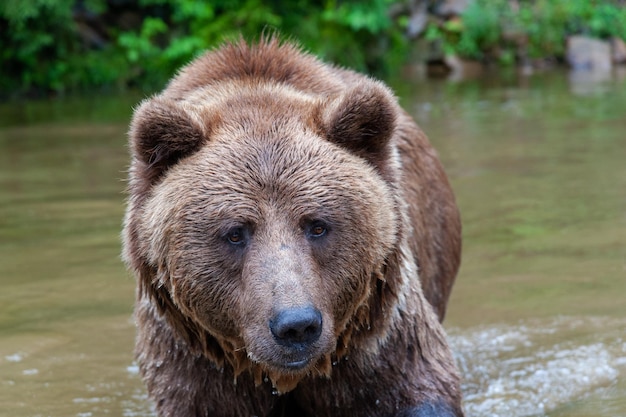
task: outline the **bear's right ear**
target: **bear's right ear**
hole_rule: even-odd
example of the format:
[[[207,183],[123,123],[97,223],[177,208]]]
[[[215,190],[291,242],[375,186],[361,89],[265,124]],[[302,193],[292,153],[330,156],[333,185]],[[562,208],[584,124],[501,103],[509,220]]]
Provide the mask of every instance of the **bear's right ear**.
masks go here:
[[[175,101],[156,97],[144,101],[135,111],[129,132],[131,152],[134,159],[141,163],[142,175],[150,184],[154,184],[168,168],[184,157],[193,153],[199,149],[207,138],[209,133],[208,125],[199,114],[184,108]]]

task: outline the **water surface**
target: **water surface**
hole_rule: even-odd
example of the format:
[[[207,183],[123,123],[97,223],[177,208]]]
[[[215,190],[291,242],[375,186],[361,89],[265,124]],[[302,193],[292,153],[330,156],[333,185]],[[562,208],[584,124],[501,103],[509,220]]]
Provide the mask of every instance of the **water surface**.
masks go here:
[[[463,216],[464,234],[463,262],[445,323],[464,378],[465,404],[469,416],[626,416],[626,83],[622,73],[599,79],[578,74],[549,73],[523,78],[486,77],[472,82],[408,84],[400,91],[405,105],[433,140],[451,177]]]
[[[456,83],[440,81],[398,80],[392,83],[404,105],[431,137],[448,171],[462,211],[464,226],[463,262],[445,323],[464,380],[465,406],[469,417],[510,416],[573,416],[622,417],[626,415],[626,162],[626,80],[616,74],[598,82],[581,81],[562,72],[519,78],[488,77]],[[127,154],[125,134],[132,109],[140,97],[101,97],[0,105],[0,347],[0,416],[152,416],[132,358],[134,331],[131,316],[135,284],[119,260],[123,193]]]

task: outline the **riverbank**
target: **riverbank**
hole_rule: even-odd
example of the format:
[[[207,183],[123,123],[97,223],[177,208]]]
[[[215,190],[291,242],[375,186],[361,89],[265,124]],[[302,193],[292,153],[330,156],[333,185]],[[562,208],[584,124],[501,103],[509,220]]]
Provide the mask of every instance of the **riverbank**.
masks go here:
[[[422,59],[427,62],[433,75],[443,72],[475,71],[477,66],[518,66],[527,72],[565,64],[575,70],[610,71],[613,67],[626,64],[626,9],[623,1],[601,1],[593,2],[586,0],[554,1],[546,0],[525,1],[521,0],[450,0],[438,2],[438,8],[426,8],[424,1],[414,0],[411,8],[408,32],[428,51]]]
[[[136,88],[149,92],[162,86],[178,69],[201,51],[233,38],[257,39],[262,34],[278,32],[286,39],[295,39],[306,49],[328,61],[381,77],[392,76],[406,64],[425,63],[431,75],[463,72],[476,67],[518,67],[528,70],[566,64],[578,69],[609,70],[626,62],[626,0],[377,0],[369,2],[337,1],[261,2],[257,0],[198,2],[193,0],[61,0],[54,2],[43,0],[11,0],[0,3],[0,98],[44,96],[77,92],[112,91]]]

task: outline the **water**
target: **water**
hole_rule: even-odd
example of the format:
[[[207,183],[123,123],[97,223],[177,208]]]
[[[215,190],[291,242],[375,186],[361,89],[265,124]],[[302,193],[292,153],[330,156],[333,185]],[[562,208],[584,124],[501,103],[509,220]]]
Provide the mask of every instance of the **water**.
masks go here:
[[[464,259],[445,323],[464,380],[465,406],[468,416],[626,417],[626,163],[626,80],[618,74],[596,81],[575,79],[563,73],[550,73],[521,79],[494,77],[454,83],[439,81],[398,81],[393,83],[405,107],[414,115],[439,150],[458,197],[464,221]],[[132,358],[134,331],[131,317],[135,283],[118,258],[127,152],[124,138],[133,105],[139,100],[138,96],[0,105],[0,412],[0,417],[43,416],[153,416]]]

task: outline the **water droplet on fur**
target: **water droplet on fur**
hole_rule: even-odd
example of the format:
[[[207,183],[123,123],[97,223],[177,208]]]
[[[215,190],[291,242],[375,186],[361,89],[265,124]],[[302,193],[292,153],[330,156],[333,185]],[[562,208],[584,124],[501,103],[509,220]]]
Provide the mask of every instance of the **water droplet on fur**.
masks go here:
[[[269,382],[269,378],[268,377],[264,377],[264,379],[263,379],[265,383]]]
[[[332,366],[337,366],[338,364],[338,362],[337,361],[333,361],[332,364]]]
[[[279,393],[277,389],[273,389],[272,391],[272,395],[279,395]]]
[[[380,404],[380,400],[377,399],[375,402],[376,405],[379,405]]]

